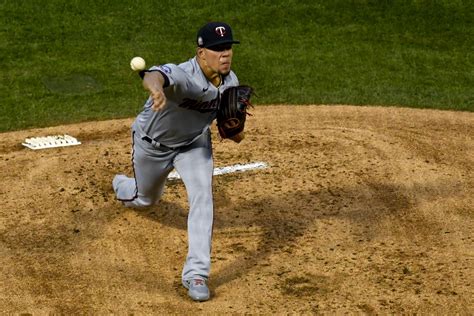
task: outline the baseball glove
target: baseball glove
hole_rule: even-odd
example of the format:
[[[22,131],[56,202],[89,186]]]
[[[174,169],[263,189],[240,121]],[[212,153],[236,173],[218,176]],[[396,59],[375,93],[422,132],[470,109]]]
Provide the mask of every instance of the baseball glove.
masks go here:
[[[253,88],[245,85],[230,87],[224,91],[221,97],[221,100],[217,114],[217,125],[220,137],[223,139],[227,138],[231,138],[242,132],[245,126],[246,116],[250,115],[247,111],[248,107],[253,107],[250,102],[250,98],[253,93]]]

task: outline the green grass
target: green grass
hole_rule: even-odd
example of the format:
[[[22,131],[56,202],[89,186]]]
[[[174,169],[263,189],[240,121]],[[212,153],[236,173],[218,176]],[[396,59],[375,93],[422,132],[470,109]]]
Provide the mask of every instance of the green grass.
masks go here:
[[[193,56],[195,33],[202,24],[211,20],[224,20],[233,26],[235,35],[243,44],[235,46],[234,69],[241,81],[255,87],[258,95],[257,104],[362,104],[474,111],[474,61],[472,52],[474,45],[474,5],[472,1],[450,0],[405,0],[259,1],[139,1],[33,0],[15,1],[0,0],[0,60],[2,72],[0,82],[0,131],[5,131],[83,121],[134,116],[139,112],[146,95],[138,76],[129,69],[130,58],[137,55],[144,57],[149,65],[167,62],[177,63]]]

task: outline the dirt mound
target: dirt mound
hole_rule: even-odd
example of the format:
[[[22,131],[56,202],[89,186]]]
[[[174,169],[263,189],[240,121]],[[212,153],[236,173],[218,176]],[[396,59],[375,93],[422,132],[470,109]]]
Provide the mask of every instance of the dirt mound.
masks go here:
[[[216,176],[214,180],[215,216],[211,282],[212,300],[202,304],[191,303],[180,283],[180,273],[187,249],[186,230],[187,202],[184,186],[179,180],[170,182],[160,205],[143,210],[125,209],[114,198],[110,183],[115,173],[132,174],[130,162],[130,119],[88,123],[0,134],[1,205],[0,212],[0,305],[4,312],[23,313],[141,313],[233,313],[242,314],[345,312],[468,314],[473,314],[474,256],[473,240],[474,214],[474,113],[389,108],[339,106],[261,106],[254,110],[248,122],[247,139],[240,144],[214,139],[215,167],[259,161],[269,163],[269,169]],[[36,151],[24,148],[20,144],[26,137],[65,134],[77,137],[83,145]]]

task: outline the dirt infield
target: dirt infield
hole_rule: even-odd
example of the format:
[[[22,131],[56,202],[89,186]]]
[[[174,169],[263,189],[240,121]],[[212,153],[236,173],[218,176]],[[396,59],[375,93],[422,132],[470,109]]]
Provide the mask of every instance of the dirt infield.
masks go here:
[[[240,144],[214,141],[215,167],[263,160],[269,164],[269,169],[223,175],[214,177],[215,216],[211,281],[212,300],[201,304],[190,301],[180,283],[180,273],[187,249],[186,232],[187,200],[182,181],[171,181],[160,205],[144,210],[125,209],[115,200],[111,186],[112,175],[121,172],[131,175],[130,154],[130,119],[88,123],[0,134],[0,268],[0,307],[5,313],[118,314],[224,314],[314,314],[327,312],[394,313],[474,314],[474,113],[370,107],[334,106],[262,106],[256,108],[248,121],[247,139]],[[65,133],[78,138],[83,144],[78,146],[34,151],[19,145],[27,137]]]

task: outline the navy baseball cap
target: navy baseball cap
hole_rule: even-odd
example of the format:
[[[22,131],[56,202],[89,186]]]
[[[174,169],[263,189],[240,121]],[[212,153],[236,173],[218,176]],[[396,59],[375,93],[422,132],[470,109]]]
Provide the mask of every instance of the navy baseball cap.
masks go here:
[[[225,44],[239,44],[240,42],[233,39],[232,29],[228,24],[221,22],[210,22],[205,25],[198,31],[197,36],[197,46],[199,47],[208,48],[214,46]]]

